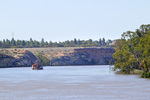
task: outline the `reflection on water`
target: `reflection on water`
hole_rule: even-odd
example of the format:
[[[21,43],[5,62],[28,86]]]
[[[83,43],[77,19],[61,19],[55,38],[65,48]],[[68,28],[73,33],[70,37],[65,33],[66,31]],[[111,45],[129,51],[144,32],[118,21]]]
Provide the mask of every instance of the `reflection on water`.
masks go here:
[[[115,72],[109,70],[109,66],[103,65],[99,66],[68,66],[48,67],[44,67],[44,70],[32,70],[28,67],[24,68],[6,68],[0,69],[0,100],[146,100],[150,99],[149,93],[150,91],[150,80],[148,79],[143,79],[136,75],[116,75]]]

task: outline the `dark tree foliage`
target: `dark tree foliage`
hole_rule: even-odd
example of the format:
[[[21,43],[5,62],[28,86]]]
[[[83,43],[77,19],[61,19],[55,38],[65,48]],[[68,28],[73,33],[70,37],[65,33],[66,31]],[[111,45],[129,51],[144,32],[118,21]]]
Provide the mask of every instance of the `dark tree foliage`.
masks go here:
[[[102,45],[102,41],[100,37],[99,42],[99,44]]]
[[[103,45],[105,45],[106,44],[105,39],[104,37],[103,39]]]
[[[150,46],[150,24],[146,25],[141,25],[140,29],[138,29],[134,32],[130,31],[124,32],[122,35],[122,39],[120,41],[116,42],[116,51],[113,56],[115,60],[115,67],[116,69],[120,69],[124,72],[130,74],[132,71],[134,74],[134,69],[141,69],[143,70],[142,77],[146,78],[150,78]]]
[[[93,39],[86,40],[82,40],[74,38],[74,40],[69,40],[61,42],[44,41],[44,38],[42,38],[40,42],[36,40],[33,40],[31,37],[29,41],[23,40],[15,40],[13,37],[11,40],[5,39],[2,40],[4,41],[0,41],[0,48],[31,48],[46,47],[93,47],[93,46],[97,47],[102,46],[106,46],[106,43],[104,37],[102,42],[101,38],[100,40],[91,40]]]
[[[44,66],[49,66],[50,64],[50,60],[41,52],[40,52],[36,54],[36,56],[39,62]]]
[[[77,45],[77,41],[75,37],[74,40],[74,45]]]

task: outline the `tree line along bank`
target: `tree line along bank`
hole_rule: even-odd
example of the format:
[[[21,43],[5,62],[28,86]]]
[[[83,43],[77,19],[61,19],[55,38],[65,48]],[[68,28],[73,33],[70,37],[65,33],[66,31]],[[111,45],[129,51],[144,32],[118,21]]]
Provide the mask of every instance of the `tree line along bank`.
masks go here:
[[[41,41],[33,40],[31,37],[29,41],[23,40],[15,40],[14,38],[10,39],[12,40],[4,39],[1,41],[0,42],[0,48],[33,48],[37,47],[35,48],[40,47],[83,47],[98,46],[105,46],[110,44],[114,41],[110,40],[105,41],[105,38],[97,40],[91,40],[93,39],[86,40],[82,40],[74,38],[74,40],[69,40],[61,42],[44,41],[44,38],[41,39]]]

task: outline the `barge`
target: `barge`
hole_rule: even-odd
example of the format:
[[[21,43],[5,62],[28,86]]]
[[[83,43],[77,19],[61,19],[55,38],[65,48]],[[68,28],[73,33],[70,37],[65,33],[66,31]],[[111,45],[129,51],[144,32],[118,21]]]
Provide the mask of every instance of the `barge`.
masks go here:
[[[35,62],[32,66],[32,70],[43,70],[43,66],[41,65],[39,61],[35,61]]]

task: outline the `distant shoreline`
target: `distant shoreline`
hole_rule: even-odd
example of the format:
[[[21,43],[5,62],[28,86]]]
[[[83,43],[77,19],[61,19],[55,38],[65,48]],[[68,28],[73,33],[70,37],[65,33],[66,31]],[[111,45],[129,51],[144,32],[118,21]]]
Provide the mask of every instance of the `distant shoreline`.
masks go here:
[[[10,66],[12,67],[9,66],[7,67],[0,67],[0,69],[3,68],[18,68],[31,67],[32,69],[32,66]],[[62,65],[59,67],[63,66],[61,67],[66,66],[99,66],[97,65]],[[56,66],[52,65],[54,66],[42,66],[45,67],[58,67]],[[102,65],[103,65],[103,64],[102,63]]]

